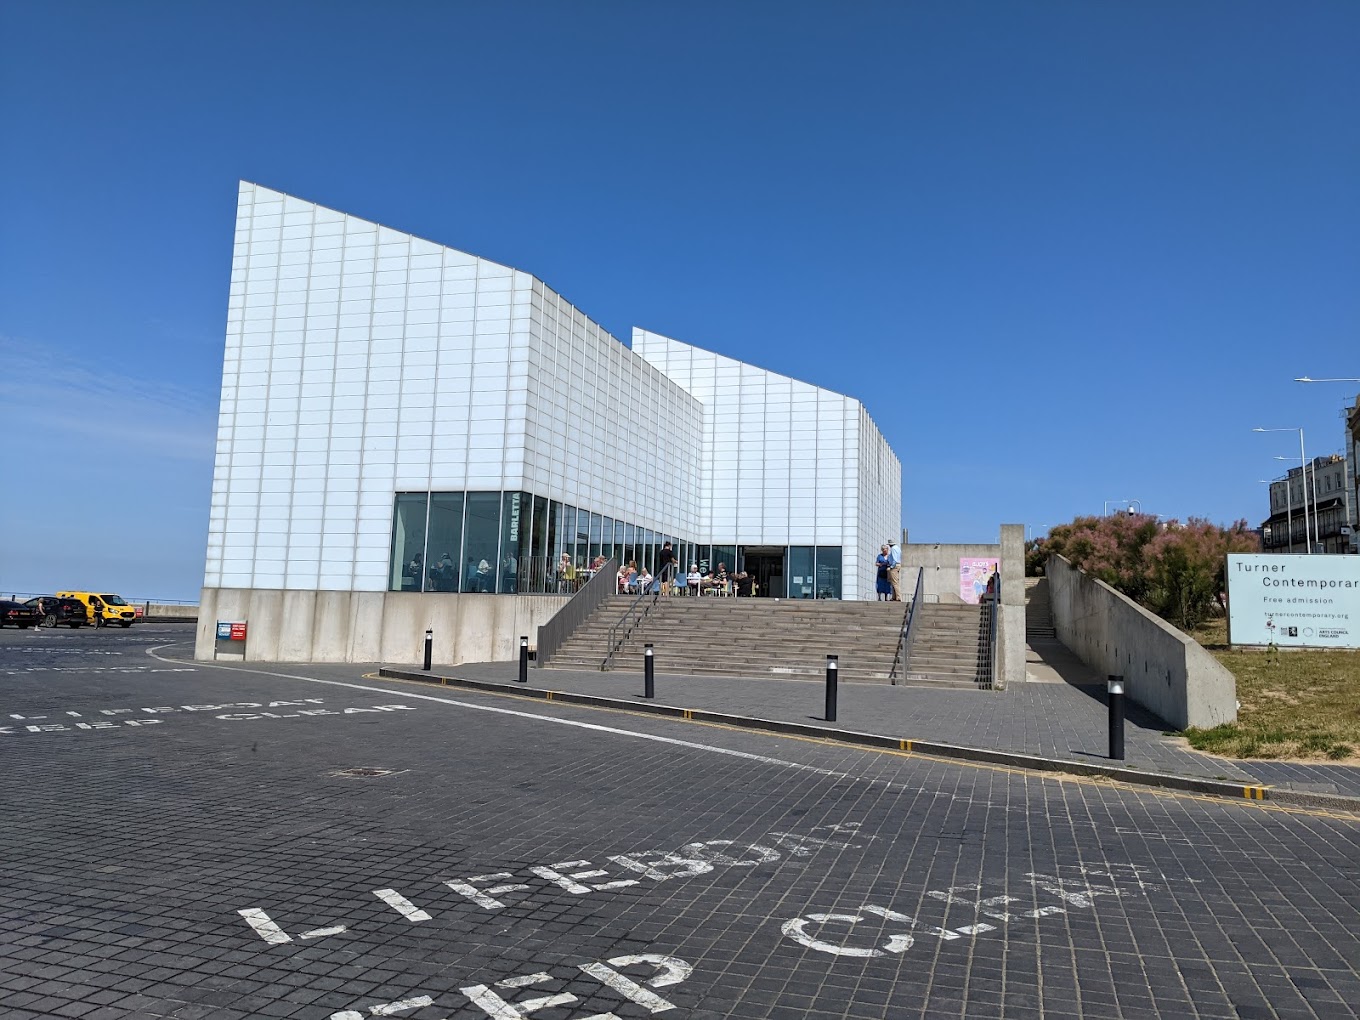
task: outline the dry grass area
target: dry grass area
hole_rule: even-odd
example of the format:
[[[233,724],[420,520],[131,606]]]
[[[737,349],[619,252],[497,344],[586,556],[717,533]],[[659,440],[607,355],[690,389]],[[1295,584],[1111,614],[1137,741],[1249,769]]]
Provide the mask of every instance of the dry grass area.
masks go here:
[[[1204,625],[1192,635],[1237,677],[1238,722],[1207,729],[1188,729],[1184,734],[1193,748],[1227,757],[1334,761],[1360,764],[1360,651],[1330,650],[1233,650],[1226,647],[1226,622],[1217,619]]]

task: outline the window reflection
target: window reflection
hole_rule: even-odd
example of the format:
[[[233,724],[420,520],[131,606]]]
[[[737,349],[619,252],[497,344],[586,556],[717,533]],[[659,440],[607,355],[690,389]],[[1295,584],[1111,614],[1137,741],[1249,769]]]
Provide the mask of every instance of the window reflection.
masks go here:
[[[617,557],[622,566],[632,561],[654,573],[661,543],[671,541],[681,570],[696,562],[706,574],[723,565],[729,575],[750,567],[738,561],[738,546],[701,544],[520,491],[395,493],[389,583],[391,591],[527,594],[572,594],[585,583],[597,558]],[[785,573],[760,594],[839,599],[842,595],[842,548],[797,546],[787,548],[781,558]]]

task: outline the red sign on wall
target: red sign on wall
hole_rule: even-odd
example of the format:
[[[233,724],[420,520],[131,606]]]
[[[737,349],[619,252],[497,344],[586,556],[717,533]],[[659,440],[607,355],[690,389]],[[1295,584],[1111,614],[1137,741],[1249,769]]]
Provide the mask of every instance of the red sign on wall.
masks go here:
[[[231,623],[230,634],[230,640],[235,641],[245,641],[247,634],[247,625],[245,622]]]

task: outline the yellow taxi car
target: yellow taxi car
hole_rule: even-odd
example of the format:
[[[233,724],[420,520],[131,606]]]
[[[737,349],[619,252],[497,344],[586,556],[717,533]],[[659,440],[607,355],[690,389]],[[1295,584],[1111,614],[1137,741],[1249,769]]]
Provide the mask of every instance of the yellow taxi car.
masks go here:
[[[137,617],[136,608],[116,594],[97,593],[73,591],[56,592],[57,597],[77,599],[87,607],[89,621],[97,627],[115,623],[125,628],[132,626]]]

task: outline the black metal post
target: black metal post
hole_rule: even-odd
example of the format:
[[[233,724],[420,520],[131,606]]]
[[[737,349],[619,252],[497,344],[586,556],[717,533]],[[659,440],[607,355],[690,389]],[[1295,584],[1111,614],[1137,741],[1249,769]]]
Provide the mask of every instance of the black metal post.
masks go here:
[[[644,697],[648,699],[654,698],[655,691],[654,672],[654,652],[652,643],[646,643],[644,655]]]
[[[519,663],[519,667],[517,681],[521,683],[527,683],[528,661],[528,636],[520,636]]]
[[[432,629],[427,629],[425,633],[424,649],[423,670],[429,672],[432,668]]]
[[[1125,760],[1124,736],[1124,677],[1120,675],[1109,675],[1107,681],[1109,716],[1109,757],[1113,760]]]
[[[827,655],[826,674],[825,709],[825,720],[830,721],[837,721],[837,715],[838,655]]]

